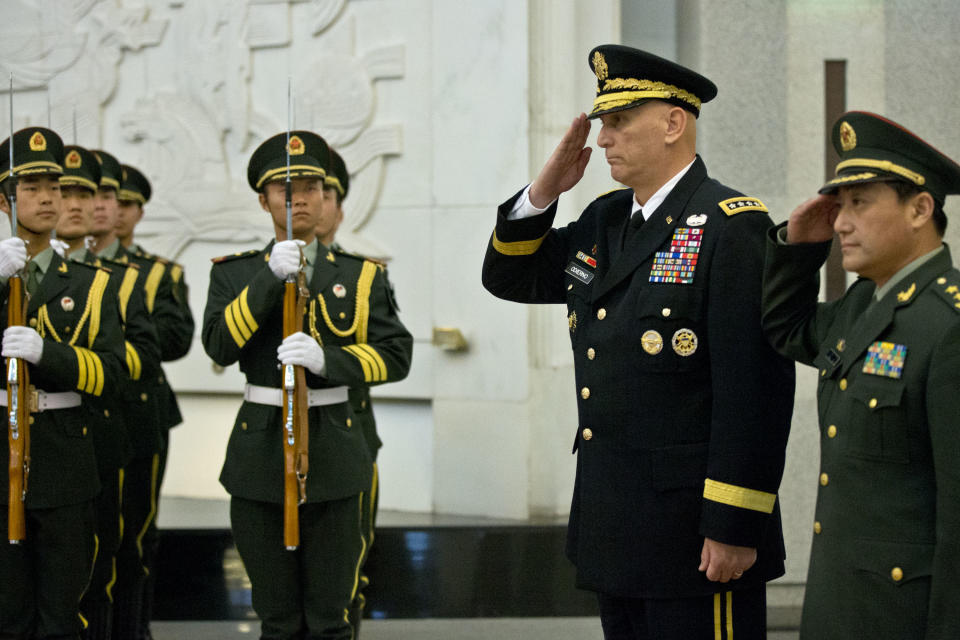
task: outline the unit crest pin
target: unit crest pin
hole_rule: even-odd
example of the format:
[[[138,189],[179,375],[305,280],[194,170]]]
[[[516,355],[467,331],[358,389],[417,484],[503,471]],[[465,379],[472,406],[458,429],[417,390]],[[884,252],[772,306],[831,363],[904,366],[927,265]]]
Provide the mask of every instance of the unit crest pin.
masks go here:
[[[338,298],[344,298],[346,295],[346,289],[343,284],[338,283],[333,286],[333,291],[334,295]]]
[[[60,303],[63,310],[68,312],[74,310],[75,302],[70,296],[66,296],[61,299]]]

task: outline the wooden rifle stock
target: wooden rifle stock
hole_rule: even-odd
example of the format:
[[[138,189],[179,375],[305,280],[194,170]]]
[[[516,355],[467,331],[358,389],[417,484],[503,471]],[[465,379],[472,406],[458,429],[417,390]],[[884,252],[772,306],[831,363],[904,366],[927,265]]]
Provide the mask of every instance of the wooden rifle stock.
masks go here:
[[[284,531],[284,544],[287,550],[296,550],[299,545],[299,517],[298,506],[306,501],[306,479],[308,467],[308,413],[307,390],[303,366],[285,365],[282,395],[282,409],[284,413],[283,446],[284,472],[284,498],[283,509]],[[301,271],[297,280],[288,279],[285,285],[283,308],[283,338],[301,330],[305,301],[299,280],[302,275]]]
[[[25,503],[29,471],[29,439],[30,431],[29,376],[26,362],[16,358],[8,358],[6,363],[7,367],[7,395],[9,462],[8,467],[8,540],[10,544],[19,544],[26,538],[25,519]],[[18,274],[8,279],[8,326],[23,326],[25,322],[25,306],[22,280]]]

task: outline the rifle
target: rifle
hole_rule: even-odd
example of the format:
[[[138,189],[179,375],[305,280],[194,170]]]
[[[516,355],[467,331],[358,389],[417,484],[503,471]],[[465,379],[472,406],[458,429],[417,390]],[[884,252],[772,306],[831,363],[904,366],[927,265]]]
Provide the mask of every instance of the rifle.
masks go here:
[[[308,415],[307,390],[303,366],[284,365],[282,403],[285,413],[285,420],[283,432],[284,486],[283,516],[284,522],[284,545],[287,550],[296,550],[299,545],[299,505],[306,501],[306,483],[308,468]],[[283,338],[302,330],[303,316],[306,297],[301,293],[305,288],[302,284],[303,272],[301,259],[301,269],[287,278],[285,285],[283,308]],[[290,170],[291,87],[288,78],[288,125],[286,137],[286,169],[285,196],[287,240],[293,240],[292,221],[292,187]]]
[[[30,462],[29,445],[30,430],[29,379],[27,363],[21,359],[7,358],[7,371],[8,444],[9,448],[8,480],[8,540],[10,544],[19,544],[26,538],[25,515],[25,503]],[[25,322],[26,307],[21,274],[17,273],[8,279],[8,326],[23,326]],[[16,182],[14,170],[13,93],[13,78],[10,74],[10,110],[11,130],[9,142],[10,189],[8,197],[10,202],[12,234],[16,238],[17,228]]]

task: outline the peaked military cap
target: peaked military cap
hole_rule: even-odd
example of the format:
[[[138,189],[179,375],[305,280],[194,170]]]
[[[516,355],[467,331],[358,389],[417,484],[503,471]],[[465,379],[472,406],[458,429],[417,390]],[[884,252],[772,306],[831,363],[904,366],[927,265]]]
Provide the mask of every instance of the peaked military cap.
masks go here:
[[[674,62],[635,48],[612,44],[598,46],[590,52],[588,62],[597,79],[597,95],[589,118],[595,118],[601,115],[634,107],[653,99],[662,100],[682,107],[699,117],[701,105],[713,99],[717,93],[717,87],[707,78]]]
[[[63,173],[60,178],[60,186],[77,186],[86,188],[95,193],[98,189],[101,178],[101,171],[100,164],[92,152],[82,147],[75,145],[67,145],[64,149],[64,155]]]
[[[869,182],[899,180],[911,183],[930,193],[942,206],[946,195],[960,193],[960,166],[916,135],[900,125],[877,114],[852,110],[842,115],[832,128],[832,142],[841,159],[836,168],[837,177],[829,181],[820,189],[820,193],[833,193],[841,186]]]
[[[330,155],[330,166],[325,179],[325,186],[334,188],[338,191],[341,200],[346,198],[349,188],[349,174],[345,162],[337,152],[331,148],[329,151]]]
[[[101,177],[99,186],[102,188],[112,188],[119,191],[122,171],[120,163],[113,155],[101,150],[91,150],[101,166]]]
[[[121,200],[137,202],[142,205],[149,201],[152,192],[150,182],[137,168],[125,164],[121,166],[121,181],[117,199]]]
[[[328,146],[324,140],[316,134],[308,131],[300,130],[289,132],[290,147],[289,152],[290,178],[305,177],[314,177],[324,180],[328,172],[330,160],[330,154]],[[247,171],[248,183],[253,190],[259,192],[265,183],[285,179],[287,175],[287,154],[286,150],[287,132],[283,132],[266,140],[254,151],[249,162]]]
[[[15,176],[32,175],[59,175],[63,173],[64,148],[61,138],[52,130],[41,127],[29,127],[13,133],[14,170]],[[0,184],[10,176],[10,138],[6,138],[0,146]]]

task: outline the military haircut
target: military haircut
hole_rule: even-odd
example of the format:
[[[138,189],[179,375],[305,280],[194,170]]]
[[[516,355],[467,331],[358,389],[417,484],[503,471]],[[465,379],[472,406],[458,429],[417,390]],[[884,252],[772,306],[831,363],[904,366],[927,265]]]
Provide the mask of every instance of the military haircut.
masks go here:
[[[905,180],[893,180],[885,182],[896,191],[899,204],[903,204],[908,200],[916,195],[925,191],[919,186]],[[942,238],[945,234],[948,221],[941,202],[934,196],[934,209],[932,217],[938,236]]]

